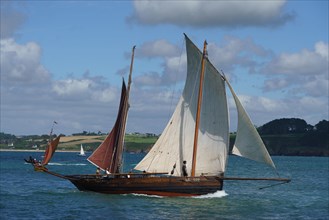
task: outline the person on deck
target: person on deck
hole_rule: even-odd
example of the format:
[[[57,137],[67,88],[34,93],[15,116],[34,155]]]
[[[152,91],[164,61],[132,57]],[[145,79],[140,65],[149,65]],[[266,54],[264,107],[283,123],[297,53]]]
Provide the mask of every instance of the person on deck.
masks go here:
[[[98,166],[96,170],[96,175],[99,175],[100,173],[100,168]]]
[[[186,161],[183,161],[182,172],[183,176],[186,177],[188,176],[187,172]]]

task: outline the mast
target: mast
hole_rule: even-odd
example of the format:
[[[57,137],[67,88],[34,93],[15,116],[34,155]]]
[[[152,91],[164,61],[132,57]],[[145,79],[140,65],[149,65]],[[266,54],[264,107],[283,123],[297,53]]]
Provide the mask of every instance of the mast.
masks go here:
[[[200,79],[198,96],[197,109],[196,116],[196,120],[194,137],[193,154],[192,161],[192,165],[191,176],[193,177],[195,176],[196,160],[197,151],[198,139],[199,127],[201,108],[202,100],[203,82],[204,78],[204,74],[206,55],[207,43],[208,42],[204,41],[204,45],[203,50],[201,68]]]
[[[128,81],[128,87],[127,91],[128,89],[127,98],[128,96],[127,101],[129,101],[130,87],[132,79],[131,78],[133,69],[134,57],[135,50],[136,46],[133,46],[132,51],[132,56],[131,60],[130,71]]]
[[[48,142],[49,144],[52,140],[52,135],[55,123],[56,125],[57,123],[58,122],[54,121],[53,122],[49,136],[49,138]]]
[[[136,46],[133,46],[132,51],[132,55],[131,59],[130,70],[128,80],[128,84],[126,97],[124,105],[123,113],[122,126],[120,133],[118,147],[119,152],[120,152],[118,156],[119,163],[118,164],[117,171],[118,173],[122,172],[123,168],[123,161],[124,141],[125,131],[127,118],[128,114],[129,106],[129,98],[130,90],[132,79],[132,75],[134,59],[134,55]]]

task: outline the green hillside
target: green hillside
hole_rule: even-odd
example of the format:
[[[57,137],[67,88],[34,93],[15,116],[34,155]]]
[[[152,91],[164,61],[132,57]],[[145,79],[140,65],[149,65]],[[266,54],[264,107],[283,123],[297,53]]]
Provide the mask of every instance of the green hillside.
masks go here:
[[[329,156],[329,140],[328,121],[323,120],[314,126],[307,124],[304,120],[292,118],[293,119],[277,119],[265,124],[261,127],[257,128],[268,150],[271,155],[304,156]],[[0,134],[0,149],[31,150],[44,150],[47,144],[49,137],[48,135],[34,135],[18,137],[10,134],[1,133]],[[60,150],[73,150],[78,151],[82,143],[86,151],[93,151],[105,139],[106,135],[96,134],[88,134],[83,133],[70,136],[62,136],[58,148]],[[151,134],[142,134],[136,133],[134,134],[127,134],[125,137],[125,150],[129,152],[147,152],[151,148],[158,138],[158,136]],[[230,135],[230,149],[232,149],[236,134],[234,133]]]

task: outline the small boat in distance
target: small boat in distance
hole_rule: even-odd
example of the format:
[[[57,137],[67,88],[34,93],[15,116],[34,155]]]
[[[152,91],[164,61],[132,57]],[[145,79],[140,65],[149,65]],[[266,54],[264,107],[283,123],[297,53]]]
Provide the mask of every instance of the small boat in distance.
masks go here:
[[[81,143],[80,150],[80,154],[79,152],[78,156],[84,156],[82,157],[86,156],[85,152],[83,148],[83,146]]]
[[[53,140],[53,129],[55,124],[58,122],[54,121],[50,132],[49,138],[44,155],[41,157],[43,158],[41,162],[31,156],[30,155],[29,159],[24,159],[26,163],[31,163],[36,171],[40,171],[47,170],[47,168],[45,167],[49,162],[53,156],[58,146],[61,135],[59,135],[55,138]]]
[[[187,75],[184,89],[172,116],[161,135],[147,155],[135,166],[136,172],[123,173],[123,165],[124,137],[129,105],[129,96],[134,53],[134,47],[132,53],[129,78],[127,88],[123,80],[120,104],[116,122],[106,138],[87,160],[97,167],[97,173],[84,175],[63,175],[45,169],[41,171],[71,181],[80,191],[91,191],[109,194],[125,194],[132,193],[165,196],[193,196],[207,194],[222,190],[224,181],[251,180],[279,181],[285,183],[291,179],[276,177],[231,177],[225,176],[229,155],[229,116],[226,89],[226,84],[234,97],[238,115],[238,127],[233,151],[236,155],[267,164],[276,170],[275,166],[266,148],[257,131],[224,74],[216,69],[209,60],[207,54],[207,43],[204,44],[202,53],[185,34],[187,61]],[[105,175],[99,173],[99,169],[106,171]]]

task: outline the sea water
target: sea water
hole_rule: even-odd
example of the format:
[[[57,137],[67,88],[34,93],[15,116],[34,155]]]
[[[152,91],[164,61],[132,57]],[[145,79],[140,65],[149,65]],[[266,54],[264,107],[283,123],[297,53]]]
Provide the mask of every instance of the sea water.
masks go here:
[[[213,194],[193,197],[163,197],[131,194],[127,195],[108,195],[91,192],[82,192],[76,189],[69,181],[39,172],[35,172],[30,164],[25,163],[23,159],[31,156],[41,158],[42,153],[32,152],[0,152],[0,219],[329,219],[328,179],[329,169],[329,157],[273,157],[278,173],[282,177],[288,177],[292,179],[291,183],[272,186],[277,183],[265,181],[224,181],[224,191],[219,191]],[[51,170],[63,174],[82,174],[95,173],[95,167],[86,161],[86,157],[80,157],[75,153],[63,153],[57,152],[48,167]],[[251,162],[235,157],[229,157],[226,176],[261,177],[277,176],[277,172],[258,163]],[[129,171],[143,158],[144,154],[125,154],[125,170]]]

